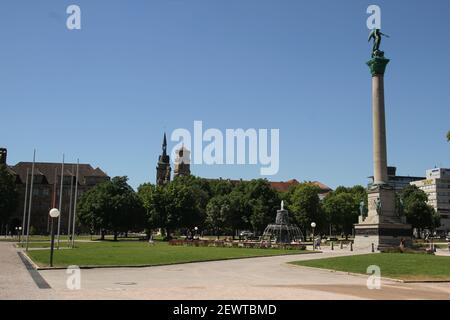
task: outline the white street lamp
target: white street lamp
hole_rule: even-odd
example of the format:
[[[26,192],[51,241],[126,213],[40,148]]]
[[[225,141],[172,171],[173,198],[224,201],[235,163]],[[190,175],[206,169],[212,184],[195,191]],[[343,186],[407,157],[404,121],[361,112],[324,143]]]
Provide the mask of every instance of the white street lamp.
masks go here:
[[[53,267],[53,261],[54,243],[54,220],[58,218],[60,216],[60,212],[58,209],[54,208],[50,210],[49,214],[51,218],[51,243],[50,262],[50,267]]]
[[[18,226],[20,227],[17,228],[18,232],[19,244],[21,241],[21,235],[22,227]]]
[[[316,223],[314,222],[311,223],[312,233],[313,247],[313,251],[315,251],[315,243],[314,232],[316,225]]]
[[[60,214],[60,211],[58,209],[54,208],[50,210],[49,214],[51,218],[58,218]]]

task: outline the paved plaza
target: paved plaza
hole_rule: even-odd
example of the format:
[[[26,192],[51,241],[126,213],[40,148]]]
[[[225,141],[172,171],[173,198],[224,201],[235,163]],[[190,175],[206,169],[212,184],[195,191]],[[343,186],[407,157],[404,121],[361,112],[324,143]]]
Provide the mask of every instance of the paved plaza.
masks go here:
[[[70,290],[66,288],[67,275],[65,270],[54,270],[38,271],[28,270],[12,243],[0,242],[0,299],[174,299],[296,299],[300,300],[311,299],[450,299],[450,283],[414,283],[406,284],[393,281],[382,281],[381,290],[369,290],[366,286],[367,277],[295,266],[287,264],[288,261],[358,254],[358,252],[341,251],[326,252],[318,254],[269,257],[184,264],[168,266],[137,268],[82,269],[81,274],[81,290]],[[46,284],[50,287],[40,289]]]

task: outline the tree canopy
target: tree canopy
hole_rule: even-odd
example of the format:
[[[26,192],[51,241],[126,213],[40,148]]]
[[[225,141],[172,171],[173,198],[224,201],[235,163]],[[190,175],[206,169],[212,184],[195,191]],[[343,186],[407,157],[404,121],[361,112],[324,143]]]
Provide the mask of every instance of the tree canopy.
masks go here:
[[[367,195],[366,190],[363,186],[357,185],[350,188],[340,186],[334,191],[329,193],[325,198],[322,205],[326,218],[329,224],[334,227],[337,232],[343,232],[347,238],[347,236],[352,233],[353,225],[358,222],[358,217],[360,214],[360,204],[362,201],[367,205]]]
[[[288,207],[297,223],[306,236],[306,230],[309,230],[312,222],[315,222],[318,230],[323,228],[325,220],[321,208],[319,194],[320,188],[311,183],[302,183],[289,190],[289,196],[288,194],[289,203]]]
[[[417,228],[419,231],[426,228],[432,229],[439,227],[440,221],[439,223],[435,216],[436,214],[434,208],[427,204],[428,198],[425,192],[414,185],[410,185],[404,188],[400,196],[402,205],[402,211],[413,228]]]
[[[81,196],[78,207],[79,219],[81,223],[92,230],[101,229],[103,236],[106,231],[111,231],[114,235],[116,241],[119,232],[126,232],[143,227],[143,222],[144,212],[140,200],[137,195],[127,182],[127,177],[114,177],[112,180],[101,183],[85,193]]]
[[[15,178],[8,170],[7,166],[2,164],[0,167],[0,223],[8,223],[10,217],[17,207],[18,203],[18,192],[16,188]]]
[[[166,186],[157,186],[150,184],[141,185],[138,189],[138,193],[146,212],[147,229],[161,228],[166,230],[167,237],[170,238],[171,232],[176,229],[185,229],[186,232],[192,231],[196,227],[202,227],[204,223],[206,215],[206,207],[211,195],[211,191],[209,185],[206,180],[191,176],[179,176]]]
[[[219,237],[222,230],[230,225],[232,207],[231,209],[231,203],[228,195],[219,195],[214,197],[208,202],[206,213],[207,211],[206,222],[207,224],[214,229],[216,235]]]
[[[244,205],[250,212],[249,221],[254,231],[258,232],[262,232],[270,222],[273,222],[276,214],[276,210],[279,209],[280,204],[280,200],[277,193],[266,179],[255,179],[244,184]]]

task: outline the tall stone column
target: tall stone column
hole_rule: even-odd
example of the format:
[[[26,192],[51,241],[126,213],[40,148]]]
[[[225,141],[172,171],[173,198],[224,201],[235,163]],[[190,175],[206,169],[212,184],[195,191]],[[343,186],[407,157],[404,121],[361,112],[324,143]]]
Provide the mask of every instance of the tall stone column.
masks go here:
[[[386,66],[390,60],[383,57],[375,57],[367,63],[370,68],[372,76],[372,105],[373,139],[373,155],[374,177],[374,185],[383,185],[388,182],[387,167],[386,127],[385,122],[384,82],[384,74]]]
[[[383,52],[378,51],[378,55],[376,55],[366,64],[369,66],[372,76],[372,105],[373,155],[374,177],[374,185],[368,191],[368,197],[367,202],[368,206],[367,215],[363,214],[359,217],[359,223],[355,225],[355,234],[354,245],[356,249],[364,250],[379,249],[390,247],[398,246],[400,242],[407,243],[411,243],[411,226],[405,223],[404,217],[400,217],[396,208],[395,191],[388,183],[387,164],[385,114],[384,91],[384,75],[389,59],[385,58]]]

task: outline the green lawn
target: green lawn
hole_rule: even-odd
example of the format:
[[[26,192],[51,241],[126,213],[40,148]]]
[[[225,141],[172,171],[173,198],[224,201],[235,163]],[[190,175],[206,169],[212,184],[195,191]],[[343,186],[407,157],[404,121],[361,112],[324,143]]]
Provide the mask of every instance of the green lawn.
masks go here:
[[[65,267],[70,265],[87,266],[119,266],[123,265],[130,266],[172,264],[189,262],[240,258],[277,255],[292,254],[309,253],[309,251],[269,249],[230,248],[208,247],[169,246],[166,242],[156,242],[152,246],[145,242],[133,241],[103,241],[105,242],[83,243],[77,243],[75,249],[71,249],[55,250],[54,257],[54,267]],[[49,250],[29,250],[28,255],[41,267],[46,267],[49,263]]]
[[[366,274],[367,267],[371,265],[376,265],[380,267],[382,277],[394,278],[405,280],[450,280],[450,257],[421,254],[391,253],[381,253],[377,254],[371,254],[332,258],[304,261],[296,261],[291,263],[297,265],[349,272]]]
[[[29,241],[37,242],[40,241],[44,242],[49,241],[50,241],[50,236],[34,235],[29,237]],[[89,235],[82,235],[74,237],[77,240],[92,240],[100,240],[100,235],[93,235],[92,237]],[[127,238],[123,237],[119,237],[119,240],[134,240],[138,239],[134,237],[129,237]],[[60,240],[62,241],[63,240],[68,241],[68,236],[66,235],[60,235]],[[113,235],[106,235],[105,238],[107,240],[113,240]],[[13,239],[8,239],[11,240],[18,241],[18,240],[17,236]],[[26,237],[25,235],[25,237],[21,237],[21,240],[25,241]],[[55,241],[57,237],[55,234]]]
[[[47,242],[42,241],[40,242],[30,242],[28,246],[30,249],[37,248],[50,248],[50,241],[45,241]],[[67,240],[61,240],[60,243],[60,247],[70,247]],[[16,243],[17,247],[22,248],[22,247],[25,248],[26,246],[25,242],[24,244],[23,242],[23,247],[20,243]],[[57,246],[57,244],[55,240],[55,249]],[[78,246],[78,244],[76,241],[75,245]]]

